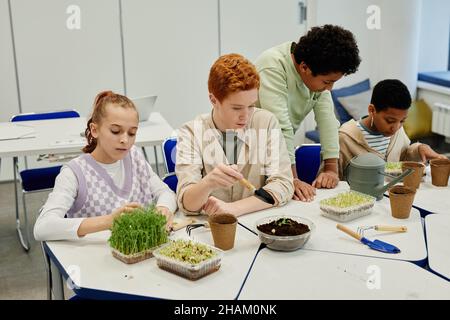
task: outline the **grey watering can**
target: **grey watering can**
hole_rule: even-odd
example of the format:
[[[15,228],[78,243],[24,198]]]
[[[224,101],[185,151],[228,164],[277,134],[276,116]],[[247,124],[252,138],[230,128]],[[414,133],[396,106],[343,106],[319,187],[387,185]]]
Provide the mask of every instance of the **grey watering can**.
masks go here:
[[[384,193],[391,187],[413,172],[413,169],[407,169],[399,176],[393,176],[385,173],[385,161],[373,153],[367,153],[354,157],[348,164],[344,172],[344,176],[350,187],[349,189],[374,196],[377,200],[381,200]],[[387,176],[393,179],[388,184],[384,185],[384,176]]]

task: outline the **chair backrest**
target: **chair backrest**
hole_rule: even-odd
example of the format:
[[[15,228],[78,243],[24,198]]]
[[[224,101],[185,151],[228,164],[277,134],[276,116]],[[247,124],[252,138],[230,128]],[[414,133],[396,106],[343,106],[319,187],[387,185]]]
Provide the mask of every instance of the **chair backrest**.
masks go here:
[[[177,177],[175,173],[170,173],[163,178],[163,182],[167,184],[172,191],[176,192],[177,185],[178,181]]]
[[[65,110],[61,111],[48,112],[38,113],[24,113],[16,115],[15,115],[9,120],[12,122],[26,121],[47,120],[53,119],[70,118],[76,118],[80,117],[80,114],[75,110]]]
[[[321,158],[321,144],[303,144],[296,149],[295,154],[296,167],[298,178],[302,181],[306,182],[310,184],[313,182],[317,175],[320,166]]]
[[[343,97],[354,95],[365,91],[370,90],[370,79],[365,80],[351,86],[339,89],[335,89],[331,91],[331,95],[339,121],[342,124],[352,119],[352,116],[350,115],[339,101],[338,98]]]
[[[175,172],[176,152],[177,137],[173,137],[165,140],[162,145],[163,147],[163,152],[164,160],[167,172],[171,173]]]

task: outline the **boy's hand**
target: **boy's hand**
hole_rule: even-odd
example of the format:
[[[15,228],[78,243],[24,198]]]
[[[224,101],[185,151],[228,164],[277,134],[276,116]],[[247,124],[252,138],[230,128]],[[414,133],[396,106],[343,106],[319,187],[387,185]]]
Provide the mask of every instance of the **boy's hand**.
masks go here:
[[[296,178],[295,178],[293,182],[294,184],[294,192],[293,199],[299,201],[309,202],[313,200],[316,193],[316,191],[315,187],[311,186],[311,185]]]
[[[212,189],[221,188],[231,187],[234,183],[243,178],[242,174],[238,170],[236,165],[230,165],[220,164],[215,168],[203,178],[204,182]]]
[[[337,173],[333,171],[325,171],[321,173],[320,173],[318,177],[313,181],[312,186],[318,188],[323,188],[332,189],[336,187],[339,182],[339,178]]]
[[[203,205],[202,209],[204,210],[206,214],[210,215],[226,213],[234,214],[233,204],[225,202],[213,196],[210,196],[207,202]]]
[[[448,158],[444,155],[436,153],[429,145],[425,144],[420,144],[418,148],[418,151],[422,161],[423,162],[425,163],[427,160],[438,159],[446,159]]]

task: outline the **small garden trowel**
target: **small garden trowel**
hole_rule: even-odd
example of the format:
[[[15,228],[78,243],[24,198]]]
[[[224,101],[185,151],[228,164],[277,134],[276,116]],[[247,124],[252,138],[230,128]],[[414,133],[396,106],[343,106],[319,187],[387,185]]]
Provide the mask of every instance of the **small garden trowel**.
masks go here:
[[[336,228],[344,232],[363,243],[364,244],[368,245],[371,249],[387,253],[400,253],[400,249],[395,246],[385,242],[378,240],[376,240],[372,241],[362,236],[355,232],[340,224],[337,224]]]

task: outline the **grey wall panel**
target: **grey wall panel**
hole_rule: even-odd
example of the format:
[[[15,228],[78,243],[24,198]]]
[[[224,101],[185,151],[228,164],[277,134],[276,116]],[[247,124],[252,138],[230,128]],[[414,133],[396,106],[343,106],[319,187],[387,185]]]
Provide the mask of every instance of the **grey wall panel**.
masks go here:
[[[0,94],[0,122],[8,121],[12,115],[19,113],[18,99],[14,66],[12,41],[8,5],[8,0],[0,0]]]
[[[221,43],[222,53],[238,52],[253,61],[264,51],[271,47],[287,41],[296,41],[306,32],[306,21],[300,23],[300,11],[299,0],[220,0],[221,26]]]
[[[175,129],[183,123],[194,118],[198,114],[210,111],[207,87],[207,80],[210,67],[218,56],[218,22],[217,1],[205,0],[155,0],[151,1],[141,0],[127,1],[122,1],[125,54],[125,62],[128,96],[135,97],[150,94],[158,94],[155,110],[160,112]]]
[[[115,91],[122,92],[123,87],[122,66],[119,25],[119,10],[118,1],[106,0],[42,0],[38,1],[14,0],[12,6],[13,27],[15,33],[19,80],[22,100],[22,110],[28,112],[50,110],[65,108],[75,108],[85,115],[90,111],[94,97],[100,90],[109,89]],[[80,29],[68,29],[66,20],[73,21],[74,12],[66,12],[70,5],[77,5],[80,10]]]

